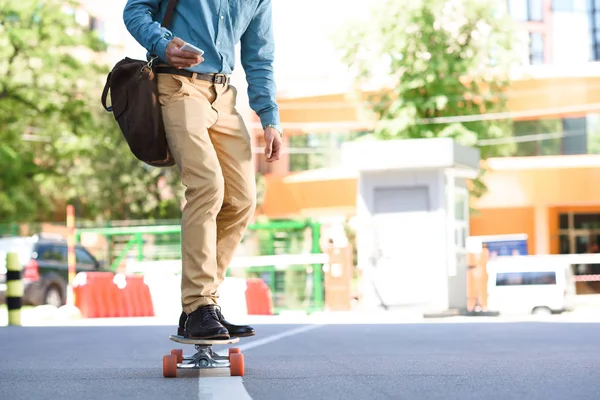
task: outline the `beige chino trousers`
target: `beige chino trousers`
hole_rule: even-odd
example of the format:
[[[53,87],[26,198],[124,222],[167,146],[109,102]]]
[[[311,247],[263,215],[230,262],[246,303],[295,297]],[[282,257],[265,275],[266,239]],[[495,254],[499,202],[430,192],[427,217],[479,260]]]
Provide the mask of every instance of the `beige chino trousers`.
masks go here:
[[[185,194],[186,203],[182,214],[182,279],[181,286],[183,311],[189,314],[201,306],[217,303],[219,286],[223,282],[227,268],[255,210],[256,204],[256,189],[250,136],[241,116],[235,108],[237,92],[233,86],[168,74],[157,74],[159,96],[168,144],[181,174],[182,183],[186,187]]]

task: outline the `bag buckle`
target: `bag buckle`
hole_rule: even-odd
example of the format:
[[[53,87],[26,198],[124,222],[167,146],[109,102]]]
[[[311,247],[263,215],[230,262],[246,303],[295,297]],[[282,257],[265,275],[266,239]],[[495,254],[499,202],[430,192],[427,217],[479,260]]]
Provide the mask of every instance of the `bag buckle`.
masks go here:
[[[148,62],[147,63],[147,64],[142,67],[140,72],[143,73],[146,68],[150,70],[152,70],[153,65],[154,61],[159,57],[157,56],[152,56]]]

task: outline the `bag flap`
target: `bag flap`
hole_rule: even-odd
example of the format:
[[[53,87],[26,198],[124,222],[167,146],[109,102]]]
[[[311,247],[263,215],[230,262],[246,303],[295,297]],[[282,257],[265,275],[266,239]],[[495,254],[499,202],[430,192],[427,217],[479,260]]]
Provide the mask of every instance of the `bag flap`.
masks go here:
[[[126,57],[115,65],[113,69],[109,74],[102,95],[102,104],[107,111],[112,111],[115,118],[119,118],[123,112],[127,109],[130,96],[138,96],[140,92],[139,87],[132,87],[132,85],[139,86],[137,85],[146,86],[152,79],[145,67],[148,61],[137,60]],[[111,107],[106,106],[106,102],[109,91],[110,93]],[[145,87],[141,92],[144,92]],[[135,99],[130,100],[135,101]]]

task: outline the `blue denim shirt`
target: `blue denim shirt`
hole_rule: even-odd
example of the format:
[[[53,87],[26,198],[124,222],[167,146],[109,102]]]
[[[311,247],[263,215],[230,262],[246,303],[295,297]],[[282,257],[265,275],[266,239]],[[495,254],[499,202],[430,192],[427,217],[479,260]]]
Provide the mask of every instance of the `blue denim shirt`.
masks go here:
[[[274,44],[271,0],[178,0],[169,29],[161,28],[161,22],[169,0],[128,0],[123,12],[124,23],[132,36],[150,53],[157,55],[162,62],[166,62],[165,51],[170,40],[175,36],[198,47],[204,51],[204,62],[187,70],[204,74],[213,73],[231,74],[235,64],[235,45],[241,42],[241,62],[244,68],[248,85],[249,106],[259,115],[263,128],[269,124],[279,124],[279,113],[276,101],[276,88],[273,69],[274,53]]]

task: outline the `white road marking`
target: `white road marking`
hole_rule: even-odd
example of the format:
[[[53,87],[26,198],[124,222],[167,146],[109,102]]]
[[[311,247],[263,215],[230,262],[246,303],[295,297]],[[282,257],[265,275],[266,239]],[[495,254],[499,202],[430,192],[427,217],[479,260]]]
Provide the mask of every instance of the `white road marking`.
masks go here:
[[[232,377],[228,376],[218,377],[207,377],[209,369],[206,374],[200,373],[199,382],[199,389],[198,400],[253,400],[245,388],[243,382],[242,377]],[[314,324],[293,329],[261,339],[253,341],[247,344],[238,346],[242,352],[254,348],[269,344],[285,338],[307,332],[324,326],[324,324]]]
[[[241,377],[206,377],[200,376],[199,381],[199,389],[198,400],[250,400],[252,399],[244,387]]]
[[[238,346],[242,352],[247,350],[269,344],[282,339],[285,338],[310,331],[324,326],[324,324],[313,324],[289,330],[275,335],[269,336],[265,338],[257,340]]]

